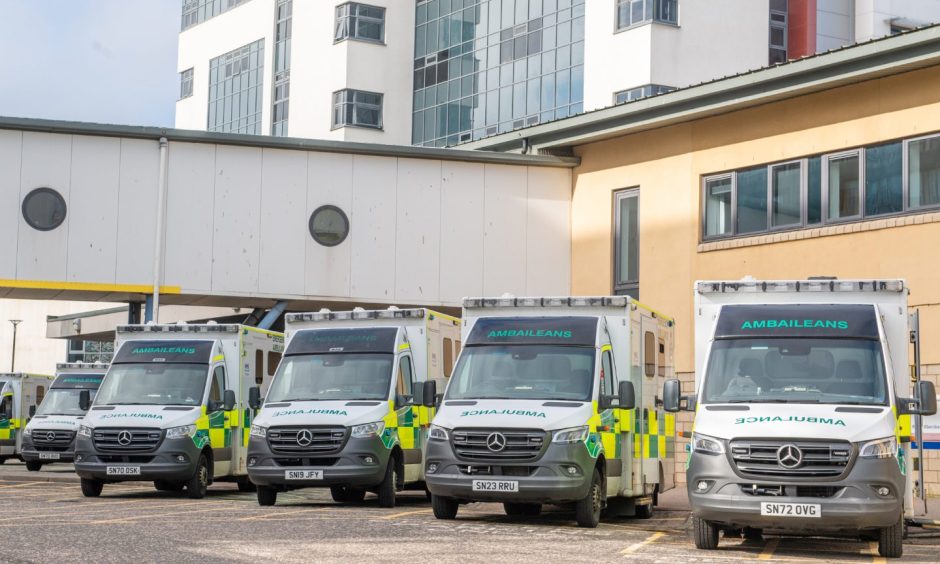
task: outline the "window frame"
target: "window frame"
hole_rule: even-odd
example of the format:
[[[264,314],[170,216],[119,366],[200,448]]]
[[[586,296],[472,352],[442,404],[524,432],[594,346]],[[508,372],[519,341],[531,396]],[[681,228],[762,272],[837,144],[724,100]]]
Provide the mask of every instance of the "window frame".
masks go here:
[[[347,127],[352,127],[382,131],[384,131],[384,93],[374,92],[347,88],[332,92],[331,117],[331,131]],[[358,123],[345,123],[345,106],[352,105],[354,109],[353,113],[354,121],[356,114],[355,110],[357,103],[354,96],[358,93],[369,94],[379,96],[378,111],[378,124],[374,125]],[[344,121],[341,123],[335,123],[336,111],[340,105],[344,108],[341,114]],[[339,93],[345,96],[352,94],[352,101],[347,101],[345,98],[338,103],[336,98]],[[365,106],[372,106],[372,104],[366,104],[362,102]]]
[[[349,40],[358,41],[380,45],[387,45],[386,40],[387,7],[363,3],[364,2],[345,2],[335,6],[334,15],[334,45]],[[357,13],[353,13],[354,10],[358,11],[359,6],[381,10],[382,14],[380,32],[380,39],[376,39],[369,37],[361,37],[357,35],[359,18],[364,17],[370,21],[378,19],[367,16],[361,16]],[[342,37],[337,37],[336,29],[341,18],[348,20],[347,33]]]
[[[636,247],[637,261],[637,280],[623,282],[619,280],[620,264],[620,249],[622,218],[620,212],[620,202],[623,198],[636,197],[637,221],[637,237],[640,238],[639,220],[641,216],[640,207],[640,186],[613,191],[613,226],[612,263],[613,267],[612,278],[612,287],[614,295],[632,295],[627,292],[635,291],[637,297],[639,296],[640,276],[639,277],[641,250],[641,246],[638,240]]]
[[[184,70],[179,73],[180,79],[180,91],[178,101],[192,97],[194,89],[194,66]],[[188,82],[188,93],[184,93],[185,91],[184,87]]]
[[[803,158],[778,162],[767,165],[767,180],[768,184],[767,205],[767,220],[768,232],[782,231],[793,229],[806,224],[808,212],[808,159]],[[798,222],[775,226],[773,222],[773,209],[774,183],[773,172],[775,168],[795,163],[800,165],[800,174],[799,199],[800,217]]]
[[[902,187],[903,209],[901,213],[914,213],[934,211],[940,209],[940,202],[932,205],[920,205],[915,207],[910,205],[910,143],[924,140],[935,139],[940,143],[940,134],[935,133],[902,140]]]
[[[673,0],[639,0],[643,5],[643,19],[635,22],[631,19],[631,23],[628,25],[621,26],[619,18],[620,6],[624,4],[631,5],[638,0],[614,0],[613,34],[635,29],[650,24],[658,24],[676,27],[681,27],[679,3],[680,5],[680,0],[675,0],[676,10],[676,17],[674,21],[658,18],[657,13],[663,2],[669,2]],[[652,15],[648,18],[645,16],[648,12]]]
[[[865,212],[866,193],[865,162],[865,147],[859,147],[842,151],[825,154],[821,156],[821,201],[823,225],[830,224],[840,224],[858,221],[866,219]],[[830,193],[829,188],[830,161],[856,156],[858,160],[858,214],[832,219],[829,214]],[[881,214],[877,217],[881,217],[887,214]]]
[[[737,217],[736,209],[737,199],[737,176],[736,171],[731,171],[709,175],[703,175],[701,179],[701,187],[700,191],[701,195],[700,210],[701,232],[702,241],[710,241],[736,237],[735,229]],[[730,230],[727,234],[711,235],[706,235],[707,219],[707,194],[708,182],[711,180],[720,180],[725,178],[730,178],[731,183],[731,195],[729,225]]]

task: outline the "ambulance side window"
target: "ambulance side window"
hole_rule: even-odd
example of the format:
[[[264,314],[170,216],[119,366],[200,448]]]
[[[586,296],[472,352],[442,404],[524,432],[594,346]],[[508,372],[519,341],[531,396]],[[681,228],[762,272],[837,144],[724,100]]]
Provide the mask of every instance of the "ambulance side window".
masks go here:
[[[656,374],[656,362],[657,358],[656,347],[656,340],[655,335],[651,332],[647,331],[644,335],[644,352],[645,374],[646,376],[651,377]]]
[[[453,361],[454,357],[453,348],[453,341],[449,338],[443,338],[443,375],[446,379],[450,377],[453,369]]]
[[[12,419],[12,395],[8,395],[3,397],[0,401],[0,419]]]
[[[399,363],[399,370],[397,388],[397,393],[408,396],[413,396],[413,374],[411,358],[410,356],[402,356]]]
[[[219,401],[219,402],[223,401],[224,383],[224,378],[225,374],[224,367],[220,365],[214,369],[212,381],[210,389],[209,398],[210,400]]]
[[[614,395],[615,386],[612,359],[610,350],[605,350],[602,354],[601,377],[601,392],[603,395],[610,396]]]
[[[45,387],[40,385],[41,386],[37,386],[36,393],[36,405],[40,404],[44,398],[45,394]]]

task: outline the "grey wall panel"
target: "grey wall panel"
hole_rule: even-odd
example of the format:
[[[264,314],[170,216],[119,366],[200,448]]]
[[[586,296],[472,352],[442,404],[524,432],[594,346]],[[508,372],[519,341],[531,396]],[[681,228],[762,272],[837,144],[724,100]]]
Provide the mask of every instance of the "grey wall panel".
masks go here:
[[[79,282],[115,283],[116,241],[117,231],[121,149],[121,140],[117,138],[75,136],[72,141],[72,150],[70,182],[70,215],[68,241],[67,280]]]
[[[551,170],[543,168],[529,167],[527,183],[528,187],[526,230],[526,294],[531,295],[568,295],[570,291],[570,222],[571,176],[569,170]]]
[[[264,149],[262,169],[262,200],[260,206],[260,254],[259,291],[268,294],[287,294],[300,295],[304,293],[305,243],[307,237],[307,219],[305,214],[307,195],[307,156],[306,152],[271,149]]]
[[[440,281],[441,177],[442,169],[440,161],[409,159],[399,159],[397,180],[396,287],[395,297],[398,301],[425,303],[429,301],[438,301],[440,297]]]
[[[214,291],[227,292],[258,292],[260,253],[260,211],[262,199],[262,149],[218,145],[216,151],[216,180],[215,185],[212,265],[212,287]]]
[[[527,189],[527,168],[502,165],[485,165],[484,238],[484,295],[497,296],[506,293],[521,295],[526,292],[526,262],[525,258],[526,244],[526,222],[527,214],[526,197]]]
[[[181,286],[185,290],[207,292],[211,290],[213,220],[214,222],[215,145],[174,142],[170,144],[169,156],[166,222],[164,284]]]
[[[20,183],[22,140],[23,134],[18,131],[0,130],[0,279],[12,279],[16,278],[18,230],[20,219]]]
[[[305,223],[314,211],[322,205],[336,205],[351,219],[351,233],[343,243],[332,247],[323,246],[313,240],[308,231],[304,232],[305,250],[305,271],[304,282],[305,294],[315,296],[350,296],[352,234],[360,228],[352,218],[353,157],[350,155],[310,152],[307,158],[307,181]]]
[[[46,281],[66,281],[68,231],[72,213],[70,202],[70,176],[72,135],[23,132],[23,140],[19,202],[33,189],[39,187],[51,187],[63,196],[69,208],[64,222],[56,229],[49,231],[38,231],[29,226],[20,215],[19,221],[17,253],[17,278],[21,280]]]
[[[383,157],[357,156],[353,157],[353,198],[350,237],[352,245],[351,270],[351,292],[353,296],[373,299],[394,300],[396,228],[396,193],[397,159]]]
[[[159,164],[159,143],[154,141],[127,139],[121,139],[120,192],[118,197],[116,280],[119,284],[151,284],[153,276],[153,258],[157,208]]]
[[[442,301],[452,304],[460,304],[463,297],[483,295],[484,203],[484,164],[451,162],[444,161],[442,165],[441,198],[441,253],[440,273],[441,285],[440,292]]]

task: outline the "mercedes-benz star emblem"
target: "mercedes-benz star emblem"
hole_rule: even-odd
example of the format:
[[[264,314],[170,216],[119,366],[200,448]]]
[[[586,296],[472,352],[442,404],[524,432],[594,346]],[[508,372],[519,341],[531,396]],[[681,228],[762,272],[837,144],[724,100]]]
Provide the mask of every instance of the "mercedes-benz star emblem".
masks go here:
[[[132,434],[128,431],[124,430],[119,432],[117,436],[117,442],[121,445],[125,445],[123,446],[129,445],[132,441]]]
[[[296,440],[297,444],[303,447],[309,446],[313,440],[313,433],[307,429],[303,429],[297,433],[297,437]]]
[[[46,439],[48,442],[52,442],[56,439],[56,435],[54,431],[51,431],[46,434]]]
[[[794,469],[800,466],[803,460],[803,452],[795,445],[791,444],[787,444],[780,447],[777,451],[777,458],[780,466],[789,469]]]
[[[486,440],[486,445],[489,450],[493,452],[500,452],[505,448],[507,443],[506,438],[503,434],[496,432],[489,434]]]

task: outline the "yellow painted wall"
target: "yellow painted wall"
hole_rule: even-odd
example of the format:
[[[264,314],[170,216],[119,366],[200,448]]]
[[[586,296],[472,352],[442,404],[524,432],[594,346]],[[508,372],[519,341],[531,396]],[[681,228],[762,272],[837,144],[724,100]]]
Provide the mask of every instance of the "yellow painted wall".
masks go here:
[[[623,188],[640,187],[640,300],[677,318],[677,371],[693,371],[692,282],[698,279],[736,279],[748,275],[766,279],[832,275],[842,278],[906,278],[911,288],[910,304],[923,306],[924,364],[940,364],[940,291],[940,222],[700,253],[700,184],[702,175],[940,131],[940,67],[933,67],[684,124],[576,147],[583,164],[575,170],[572,213],[572,290],[574,294],[608,294],[612,288],[612,192]]]

